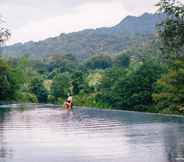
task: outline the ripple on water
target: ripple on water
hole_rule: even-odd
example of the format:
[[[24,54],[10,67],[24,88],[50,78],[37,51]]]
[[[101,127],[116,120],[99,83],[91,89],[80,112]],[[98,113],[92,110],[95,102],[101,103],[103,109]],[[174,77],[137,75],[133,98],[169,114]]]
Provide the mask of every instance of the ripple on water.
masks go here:
[[[174,118],[143,114],[139,113],[135,113],[115,111],[108,111],[89,109],[75,109],[69,112],[52,105],[27,105],[25,106],[13,105],[13,108],[2,110],[0,110],[0,161],[5,162],[31,162],[43,160],[45,162],[59,162],[63,161],[70,162],[138,162],[168,162],[181,161],[184,156],[184,132],[183,121]]]

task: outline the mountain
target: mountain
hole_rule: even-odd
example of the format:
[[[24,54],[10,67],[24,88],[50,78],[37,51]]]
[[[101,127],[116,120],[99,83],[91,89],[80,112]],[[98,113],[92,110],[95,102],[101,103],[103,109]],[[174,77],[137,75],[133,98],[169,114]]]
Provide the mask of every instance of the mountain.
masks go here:
[[[141,16],[137,17],[133,16],[128,16],[124,19],[118,24],[112,27],[105,28],[89,29],[77,32],[66,34],[62,33],[62,34],[56,37],[46,39],[42,41],[36,42],[31,41],[26,43],[19,43],[9,46],[5,47],[3,51],[3,55],[8,56],[15,57],[25,55],[29,55],[30,57],[37,58],[47,57],[48,55],[57,54],[61,54],[62,55],[67,54],[71,54],[79,58],[86,58],[94,54],[105,54],[118,53],[132,46],[139,46],[143,44],[148,41],[152,37],[155,32],[155,26],[163,20],[163,16],[156,14],[152,14],[146,13]]]

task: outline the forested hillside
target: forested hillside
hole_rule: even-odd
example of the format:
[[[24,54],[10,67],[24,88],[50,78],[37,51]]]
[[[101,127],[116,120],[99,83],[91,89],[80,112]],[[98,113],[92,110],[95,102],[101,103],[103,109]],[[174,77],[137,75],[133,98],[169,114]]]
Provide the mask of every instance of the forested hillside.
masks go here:
[[[45,40],[37,42],[28,42],[23,44],[21,43],[6,47],[4,50],[4,55],[13,57],[27,55],[31,56],[31,58],[41,58],[50,55],[60,55],[71,54],[79,58],[86,58],[94,54],[114,54],[122,52],[124,50],[137,47],[141,47],[151,41],[154,36],[156,28],[156,24],[160,23],[163,18],[164,17],[157,14],[150,14],[146,13],[139,17],[132,16],[128,16],[115,26],[107,28],[102,28],[85,30],[73,33],[65,34],[61,34],[59,37],[49,38]]]

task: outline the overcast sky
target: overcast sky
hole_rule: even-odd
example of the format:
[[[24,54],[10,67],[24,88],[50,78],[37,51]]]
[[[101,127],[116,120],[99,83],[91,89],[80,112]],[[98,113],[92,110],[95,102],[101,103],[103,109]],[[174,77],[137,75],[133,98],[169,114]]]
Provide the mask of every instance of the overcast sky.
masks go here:
[[[70,32],[77,31],[88,28],[107,27],[115,25],[121,21],[125,16],[130,15],[135,15],[137,16],[142,14],[145,12],[154,12],[156,9],[154,5],[159,1],[157,0],[95,0],[0,0],[0,13],[5,19],[12,34],[12,37],[8,44],[19,42],[25,42],[31,40],[36,41],[44,39],[50,37],[57,36],[62,33],[66,33]]]

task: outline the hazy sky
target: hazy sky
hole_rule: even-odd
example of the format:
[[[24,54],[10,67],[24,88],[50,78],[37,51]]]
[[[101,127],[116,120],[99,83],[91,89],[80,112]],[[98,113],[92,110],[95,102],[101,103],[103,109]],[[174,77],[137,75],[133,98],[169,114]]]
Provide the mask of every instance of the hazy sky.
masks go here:
[[[159,0],[0,0],[0,12],[3,16],[7,23],[10,30],[12,34],[12,37],[9,43],[23,42],[31,40],[35,41],[44,39],[48,37],[56,36],[64,32],[66,33],[83,29],[90,28],[94,28],[106,26],[112,26],[120,22],[125,16],[130,15],[140,15],[146,12],[155,12],[155,5]]]

